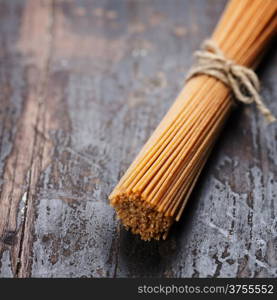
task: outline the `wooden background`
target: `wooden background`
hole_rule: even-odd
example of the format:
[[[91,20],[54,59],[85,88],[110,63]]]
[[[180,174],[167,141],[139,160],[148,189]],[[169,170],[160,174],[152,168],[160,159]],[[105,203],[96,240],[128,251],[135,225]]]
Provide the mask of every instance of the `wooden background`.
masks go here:
[[[143,242],[123,229],[116,219],[113,209],[108,204],[107,196],[169,107],[183,84],[185,75],[192,61],[192,53],[212,31],[226,2],[222,0],[93,0],[77,1],[1,0],[0,5],[0,158],[1,189],[0,208],[0,277],[254,277],[277,277],[277,124],[266,127],[262,117],[252,105],[234,112],[212,154],[180,222],[175,225],[167,241]],[[263,97],[270,108],[277,116],[277,55],[270,51],[259,71],[263,86]]]

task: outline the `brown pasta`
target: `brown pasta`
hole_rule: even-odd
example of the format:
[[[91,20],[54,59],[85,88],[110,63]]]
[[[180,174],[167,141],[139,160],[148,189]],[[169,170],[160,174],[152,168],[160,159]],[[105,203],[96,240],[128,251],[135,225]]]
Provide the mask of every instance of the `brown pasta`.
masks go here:
[[[200,75],[190,79],[186,84],[170,109],[120,181],[110,196],[110,200],[123,224],[135,234],[139,234],[143,240],[166,238],[168,231],[174,220],[179,221],[189,197],[206,162],[217,137],[232,110],[234,102],[230,89],[220,81],[210,76]],[[212,36],[212,40],[217,44],[227,58],[238,64],[253,68],[257,66],[268,42],[276,32],[277,24],[277,0],[231,0],[226,9]]]

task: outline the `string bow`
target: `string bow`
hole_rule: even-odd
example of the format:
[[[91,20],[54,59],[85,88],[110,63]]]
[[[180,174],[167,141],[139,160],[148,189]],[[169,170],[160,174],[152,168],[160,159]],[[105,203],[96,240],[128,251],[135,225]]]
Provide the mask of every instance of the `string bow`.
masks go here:
[[[186,80],[197,75],[204,74],[217,78],[229,87],[232,91],[237,101],[247,104],[255,102],[258,109],[269,123],[276,121],[276,119],[269,109],[265,105],[259,93],[260,89],[260,82],[255,72],[251,69],[233,62],[232,60],[226,59],[222,52],[212,40],[207,40],[203,43],[202,50],[196,51],[195,55],[197,59],[197,64],[192,67],[189,72]]]

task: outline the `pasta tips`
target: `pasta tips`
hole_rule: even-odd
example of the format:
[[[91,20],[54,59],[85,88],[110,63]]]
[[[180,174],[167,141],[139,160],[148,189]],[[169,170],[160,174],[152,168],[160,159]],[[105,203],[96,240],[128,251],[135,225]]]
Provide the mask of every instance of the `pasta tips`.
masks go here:
[[[122,221],[124,226],[128,229],[130,228],[133,234],[139,234],[143,240],[148,241],[153,238],[158,240],[162,237],[165,238],[167,234],[169,229],[173,222],[173,218],[166,216],[161,212],[159,212],[154,208],[149,205],[144,201],[137,195],[132,195],[128,196],[124,195],[119,195],[113,199],[113,205],[116,210],[118,216]]]

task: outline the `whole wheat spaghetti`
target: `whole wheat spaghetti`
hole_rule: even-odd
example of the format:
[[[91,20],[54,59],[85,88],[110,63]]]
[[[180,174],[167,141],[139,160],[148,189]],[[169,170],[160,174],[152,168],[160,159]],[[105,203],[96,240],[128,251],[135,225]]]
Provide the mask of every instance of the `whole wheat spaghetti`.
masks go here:
[[[144,240],[165,238],[172,223],[179,220],[189,197],[206,162],[217,137],[234,106],[234,98],[230,88],[222,81],[212,76],[200,72],[189,79],[172,106],[130,167],[120,181],[110,196],[110,200],[123,224],[135,234],[139,234]],[[277,30],[277,0],[231,0],[213,34],[211,40],[221,51],[225,58],[239,65],[254,69],[259,62],[267,44]]]

